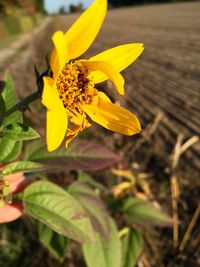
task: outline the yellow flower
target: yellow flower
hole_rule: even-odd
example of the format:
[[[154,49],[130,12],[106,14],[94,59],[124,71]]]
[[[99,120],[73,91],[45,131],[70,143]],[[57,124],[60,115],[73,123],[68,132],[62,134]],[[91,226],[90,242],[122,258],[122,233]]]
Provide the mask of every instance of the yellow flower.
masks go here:
[[[143,50],[143,43],[121,45],[103,52],[87,60],[73,60],[81,55],[87,50],[94,40],[99,31],[105,16],[107,8],[107,0],[95,0],[91,6],[85,11],[66,33],[59,31],[55,32],[52,37],[54,48],[51,55],[50,62],[52,73],[52,77],[43,77],[44,85],[42,97],[42,103],[47,109],[47,147],[50,152],[58,148],[66,135],[66,146],[81,131],[91,126],[86,117],[87,115],[95,122],[110,130],[127,135],[132,135],[141,131],[140,124],[136,116],[127,110],[112,103],[106,95],[95,88],[95,84],[110,79],[113,83],[120,95],[124,95],[124,80],[120,72],[137,59]]]

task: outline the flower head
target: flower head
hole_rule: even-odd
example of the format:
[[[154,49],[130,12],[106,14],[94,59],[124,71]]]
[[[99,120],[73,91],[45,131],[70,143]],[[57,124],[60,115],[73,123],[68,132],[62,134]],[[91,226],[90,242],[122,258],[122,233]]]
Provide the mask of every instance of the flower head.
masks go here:
[[[95,0],[91,6],[85,11],[66,33],[59,31],[55,32],[52,37],[54,48],[51,54],[50,63],[52,73],[52,77],[43,77],[44,85],[42,97],[42,103],[47,109],[47,145],[49,152],[58,148],[66,135],[66,146],[81,131],[87,128],[91,125],[88,121],[87,116],[93,121],[112,131],[127,135],[132,135],[141,131],[140,124],[136,116],[127,110],[112,103],[105,93],[98,91],[94,85],[109,79],[113,82],[119,94],[124,95],[124,80],[120,72],[134,61],[143,52],[143,43],[121,45],[103,52],[87,60],[83,59],[77,60],[74,59],[80,56],[87,50],[94,40],[99,31],[105,16],[107,8],[107,0]]]

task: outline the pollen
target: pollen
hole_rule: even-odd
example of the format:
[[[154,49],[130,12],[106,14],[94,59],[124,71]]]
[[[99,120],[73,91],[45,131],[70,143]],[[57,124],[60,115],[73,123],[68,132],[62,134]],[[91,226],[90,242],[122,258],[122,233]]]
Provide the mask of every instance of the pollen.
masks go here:
[[[89,71],[88,70],[82,63],[78,62],[71,62],[73,63],[66,64],[63,69],[59,77],[58,77],[56,85],[59,93],[59,96],[62,101],[65,108],[71,110],[75,110],[79,112],[79,113],[83,113],[83,111],[82,106],[86,104],[91,104],[96,96],[98,95],[98,91],[94,88],[94,83],[89,75]]]

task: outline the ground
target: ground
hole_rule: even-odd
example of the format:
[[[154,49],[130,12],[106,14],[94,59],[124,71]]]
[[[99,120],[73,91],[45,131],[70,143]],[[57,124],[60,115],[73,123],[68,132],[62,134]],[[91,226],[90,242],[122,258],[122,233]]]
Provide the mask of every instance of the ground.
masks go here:
[[[142,124],[143,131],[141,135],[136,137],[125,137],[102,130],[99,126],[95,126],[92,131],[97,133],[97,139],[100,143],[104,143],[124,156],[126,168],[133,169],[138,166],[140,171],[152,173],[150,183],[155,199],[160,202],[168,212],[172,215],[170,191],[171,160],[170,156],[177,141],[177,137],[182,135],[184,141],[200,134],[200,100],[198,62],[200,49],[199,44],[200,18],[199,13],[200,3],[195,3],[168,4],[123,8],[109,11],[101,32],[90,49],[83,57],[86,58],[107,49],[121,44],[133,42],[144,42],[145,50],[141,57],[131,66],[124,71],[126,94],[123,98],[117,96],[111,83],[107,82],[100,86],[105,89],[111,98],[137,114]],[[19,97],[23,97],[35,89],[33,70],[33,63],[42,71],[45,67],[44,58],[51,50],[51,35],[56,29],[66,30],[79,15],[75,14],[66,16],[54,17],[40,31],[34,32],[29,41],[11,58],[1,62],[1,66],[9,68],[14,77]],[[180,241],[182,239],[187,227],[198,204],[198,193],[199,182],[198,178],[200,163],[200,142],[196,142],[182,156],[175,174],[177,176],[181,194],[179,199],[180,233]],[[172,246],[172,231],[166,229],[160,232],[163,241],[157,244],[159,252],[162,248],[162,259],[164,266],[170,267],[179,266],[197,266],[198,257],[197,245],[193,241],[199,239],[198,230],[196,226],[183,254],[178,253]],[[36,103],[27,113],[27,117],[36,125],[42,135],[44,135],[44,128],[40,122],[45,120],[45,112],[35,112],[42,109]],[[162,266],[152,262],[152,266]]]

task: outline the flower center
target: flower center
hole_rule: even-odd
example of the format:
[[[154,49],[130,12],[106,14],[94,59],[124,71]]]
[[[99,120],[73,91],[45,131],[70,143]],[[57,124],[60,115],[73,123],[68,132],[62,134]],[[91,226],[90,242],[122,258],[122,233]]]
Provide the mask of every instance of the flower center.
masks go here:
[[[83,105],[87,104],[91,104],[95,96],[97,96],[98,91],[94,88],[94,84],[92,80],[89,76],[89,72],[88,69],[79,62],[76,62],[72,63],[66,64],[58,78],[56,83],[59,94],[59,96],[62,101],[65,108],[72,110],[76,110],[81,113],[83,112],[82,107]]]

